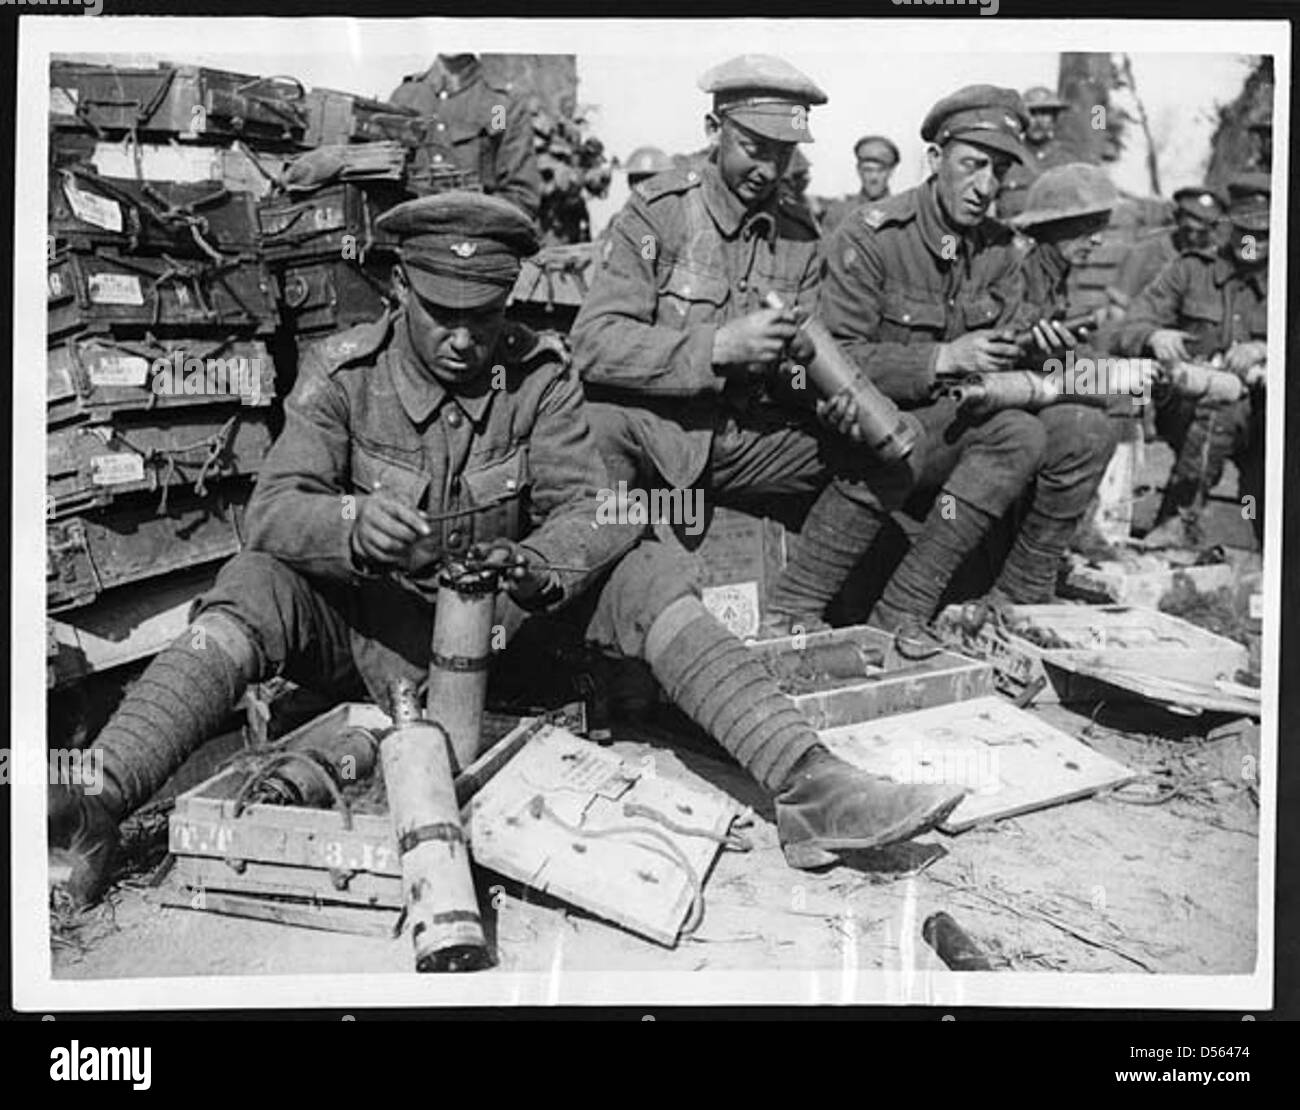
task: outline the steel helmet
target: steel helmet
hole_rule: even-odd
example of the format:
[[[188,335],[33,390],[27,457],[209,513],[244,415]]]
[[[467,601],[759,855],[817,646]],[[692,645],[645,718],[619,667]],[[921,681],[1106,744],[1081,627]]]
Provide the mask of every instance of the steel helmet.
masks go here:
[[[1026,195],[1026,208],[1007,222],[1018,228],[1029,227],[1053,222],[1110,212],[1119,201],[1118,191],[1102,169],[1089,163],[1071,163],[1046,169],[1031,183]]]

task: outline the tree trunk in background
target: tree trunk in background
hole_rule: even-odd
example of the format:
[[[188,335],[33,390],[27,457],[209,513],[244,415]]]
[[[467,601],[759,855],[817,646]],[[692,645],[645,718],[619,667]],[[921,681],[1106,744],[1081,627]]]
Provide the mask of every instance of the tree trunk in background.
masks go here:
[[[1212,140],[1212,148],[1206,181],[1211,187],[1222,190],[1233,175],[1246,170],[1269,171],[1271,160],[1247,125],[1257,117],[1271,118],[1274,83],[1272,57],[1262,57],[1246,81],[1240,94],[1230,103],[1219,108],[1219,123]]]
[[[1119,77],[1111,55],[1107,53],[1061,53],[1057,93],[1072,107],[1061,115],[1057,127],[1057,139],[1075,160],[1096,164],[1115,160],[1121,147],[1127,118],[1110,104],[1110,92],[1118,85]],[[1093,127],[1094,111],[1098,106],[1104,109],[1104,128]]]

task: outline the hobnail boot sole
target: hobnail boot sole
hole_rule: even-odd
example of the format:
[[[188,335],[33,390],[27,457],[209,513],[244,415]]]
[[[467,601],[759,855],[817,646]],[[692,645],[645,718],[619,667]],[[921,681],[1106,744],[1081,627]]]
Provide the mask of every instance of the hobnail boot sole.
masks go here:
[[[782,846],[786,862],[793,868],[803,870],[827,866],[838,861],[838,853],[876,849],[916,837],[938,825],[950,815],[965,797],[965,792],[943,800],[922,815],[918,820],[903,822],[872,837],[852,838],[818,838]]]

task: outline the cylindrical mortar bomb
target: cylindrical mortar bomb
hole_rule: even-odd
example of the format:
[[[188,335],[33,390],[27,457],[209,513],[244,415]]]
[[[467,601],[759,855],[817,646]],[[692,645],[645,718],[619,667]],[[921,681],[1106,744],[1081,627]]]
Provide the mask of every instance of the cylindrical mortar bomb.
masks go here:
[[[360,727],[350,727],[325,737],[310,735],[284,745],[279,751],[300,753],[312,760],[341,788],[348,783],[369,778],[373,772],[378,754],[378,742],[372,733]],[[284,761],[274,767],[252,793],[251,801],[273,804],[292,805],[320,808],[332,804],[333,796],[322,776],[298,761]]]
[[[1061,396],[1055,382],[1033,371],[1010,370],[989,374],[971,374],[948,388],[947,393],[956,401],[959,408],[971,415],[984,415],[1009,409],[1036,412],[1056,402]]]
[[[982,971],[993,970],[988,957],[951,916],[943,912],[937,912],[926,919],[922,928],[923,939],[931,946],[949,968],[956,971]]]
[[[800,678],[810,674],[823,676],[828,679],[848,679],[864,677],[872,673],[872,668],[883,666],[884,654],[882,649],[849,641],[822,643],[775,654],[770,661],[769,670],[776,678]]]
[[[441,725],[451,738],[456,770],[464,770],[480,751],[498,576],[496,569],[467,569],[457,566],[446,571],[439,580],[426,699],[427,716]]]
[[[468,971],[486,967],[489,961],[454,784],[449,736],[440,725],[422,719],[414,684],[407,679],[397,679],[389,687],[393,728],[381,738],[380,748],[387,799],[400,856],[405,915],[410,925],[418,972]]]
[[[903,460],[912,452],[919,437],[914,419],[906,417],[892,400],[882,392],[849,360],[821,321],[809,317],[799,325],[813,345],[814,354],[807,367],[809,378],[825,399],[832,399],[847,389],[851,392],[857,411],[857,423],[864,435],[867,447],[883,462],[891,463]],[[786,307],[778,294],[769,291],[765,299],[769,307],[779,309]]]
[[[1183,362],[1175,364],[1165,374],[1165,380],[1177,395],[1211,404],[1229,404],[1240,400],[1246,390],[1243,380],[1235,373],[1204,365]]]

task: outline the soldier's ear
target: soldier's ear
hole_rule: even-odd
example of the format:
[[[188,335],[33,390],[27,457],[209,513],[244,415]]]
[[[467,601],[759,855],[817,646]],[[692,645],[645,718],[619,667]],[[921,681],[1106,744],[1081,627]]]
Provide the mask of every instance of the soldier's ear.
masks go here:
[[[709,141],[710,145],[716,144],[719,135],[721,130],[721,122],[716,114],[709,112],[704,116],[704,130],[706,137]]]
[[[926,157],[928,170],[931,175],[937,173],[942,159],[942,148],[937,144],[929,142],[926,146]]]

